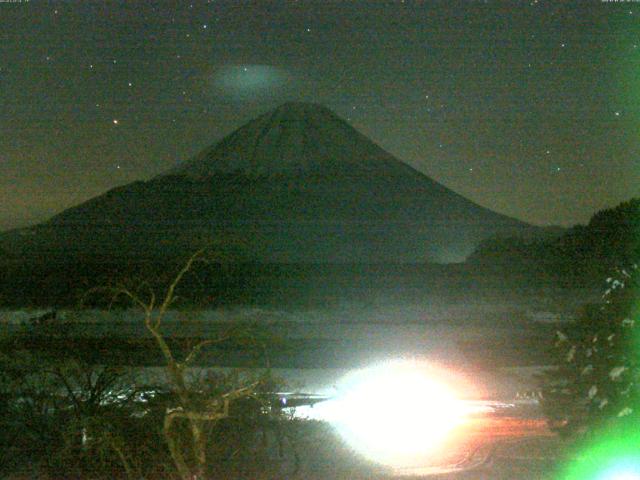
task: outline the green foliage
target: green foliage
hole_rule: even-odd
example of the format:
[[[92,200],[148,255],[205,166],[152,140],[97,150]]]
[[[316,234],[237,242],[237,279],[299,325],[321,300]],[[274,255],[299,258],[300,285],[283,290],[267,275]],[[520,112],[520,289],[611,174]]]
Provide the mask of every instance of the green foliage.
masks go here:
[[[609,286],[600,304],[586,307],[580,316],[556,334],[555,351],[557,367],[547,373],[543,379],[543,407],[552,427],[565,434],[589,434],[604,425],[610,426],[618,423],[622,424],[640,419],[640,336],[638,292],[640,285],[640,271],[634,264],[630,270],[620,270],[617,275],[608,279]]]

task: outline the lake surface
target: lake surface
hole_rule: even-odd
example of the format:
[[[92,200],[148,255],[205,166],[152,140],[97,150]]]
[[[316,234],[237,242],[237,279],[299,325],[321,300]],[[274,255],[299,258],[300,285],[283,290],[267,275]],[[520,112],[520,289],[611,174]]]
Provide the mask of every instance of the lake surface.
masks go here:
[[[172,338],[214,338],[239,325],[256,325],[262,334],[279,339],[247,363],[248,352],[231,352],[213,348],[203,352],[203,366],[189,370],[194,377],[215,369],[228,372],[240,366],[246,374],[256,373],[269,366],[273,374],[284,381],[284,391],[328,396],[329,400],[316,406],[297,409],[297,414],[331,422],[336,409],[332,403],[344,393],[344,380],[361,369],[400,359],[419,359],[449,371],[467,385],[462,400],[482,409],[486,415],[474,417],[461,445],[468,445],[469,449],[501,442],[548,435],[535,402],[527,404],[526,409],[516,408],[514,401],[521,393],[538,389],[535,377],[546,367],[545,349],[552,344],[554,331],[573,316],[572,308],[552,309],[543,298],[538,302],[420,302],[374,305],[352,303],[325,307],[286,309],[245,306],[199,311],[170,311],[163,322],[163,333]],[[70,326],[69,334],[80,339],[96,341],[148,337],[141,312],[133,310],[58,311],[56,320]],[[34,330],[29,319],[42,315],[47,310],[0,311],[0,326],[5,333],[17,333]],[[429,459],[408,469],[407,473],[444,472],[469,453],[463,449],[453,450],[444,461]],[[134,366],[134,374],[140,384],[166,383],[163,367],[158,363]],[[497,404],[504,417],[495,417]],[[402,398],[403,392],[398,390],[397,397]]]
[[[550,309],[547,300],[542,298],[519,303],[478,301],[472,302],[419,302],[376,305],[352,303],[325,307],[277,309],[240,306],[212,310],[170,311],[162,323],[165,336],[176,338],[192,337],[215,338],[239,324],[257,326],[262,334],[277,340],[250,362],[245,361],[249,352],[231,352],[213,348],[203,352],[203,363],[209,366],[271,366],[291,383],[305,385],[309,393],[324,393],[347,371],[395,358],[419,357],[463,371],[486,385],[486,398],[506,397],[531,386],[532,375],[546,363],[545,350],[552,344],[554,331],[574,314],[571,308]],[[58,312],[56,320],[72,325],[71,335],[98,341],[102,338],[143,338],[149,336],[144,327],[142,314],[135,310],[66,310]],[[30,320],[47,310],[0,311],[0,325],[5,333],[16,333],[29,328]]]

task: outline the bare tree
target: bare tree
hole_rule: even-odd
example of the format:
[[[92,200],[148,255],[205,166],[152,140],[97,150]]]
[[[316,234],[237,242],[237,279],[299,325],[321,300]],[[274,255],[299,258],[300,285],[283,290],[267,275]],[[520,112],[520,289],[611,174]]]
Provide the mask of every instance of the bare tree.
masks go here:
[[[187,370],[194,362],[205,347],[226,340],[228,336],[202,340],[195,344],[181,360],[177,358],[161,331],[161,325],[168,310],[176,301],[176,289],[184,277],[192,268],[195,262],[204,260],[205,249],[200,249],[191,256],[173,279],[163,296],[159,299],[151,288],[146,284],[147,295],[143,296],[139,292],[122,285],[106,289],[112,294],[112,303],[119,297],[126,297],[144,313],[144,325],[152,336],[164,359],[167,376],[176,394],[178,405],[167,409],[165,413],[163,431],[171,456],[180,476],[184,480],[196,480],[205,478],[207,444],[206,440],[206,427],[208,423],[216,422],[229,416],[229,406],[232,401],[254,395],[257,383],[235,388],[214,399],[204,400],[190,388],[187,376]],[[183,445],[175,422],[180,419],[187,422],[189,435],[188,445]],[[188,451],[191,452],[193,460],[189,460]]]

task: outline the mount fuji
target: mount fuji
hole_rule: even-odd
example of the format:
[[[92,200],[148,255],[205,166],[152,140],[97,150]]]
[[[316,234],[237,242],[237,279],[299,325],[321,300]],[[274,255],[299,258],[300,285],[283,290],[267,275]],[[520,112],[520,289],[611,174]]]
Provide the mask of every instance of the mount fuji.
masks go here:
[[[397,263],[462,261],[483,240],[489,237],[531,234],[538,228],[477,205],[399,160],[359,132],[330,110],[320,105],[305,103],[286,103],[246,124],[191,159],[148,181],[139,181],[116,188],[60,213],[43,223],[27,228],[4,233],[0,237],[0,248],[17,256],[130,257],[171,255],[194,248],[203,239],[223,238],[238,246],[242,258],[250,261],[284,263]]]

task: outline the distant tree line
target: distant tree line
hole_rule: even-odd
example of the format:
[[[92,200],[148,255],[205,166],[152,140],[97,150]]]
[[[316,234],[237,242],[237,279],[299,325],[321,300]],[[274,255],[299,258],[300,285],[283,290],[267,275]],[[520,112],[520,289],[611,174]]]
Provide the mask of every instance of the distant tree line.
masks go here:
[[[563,234],[555,238],[545,239],[527,239],[519,237],[505,238],[492,238],[483,242],[468,259],[468,263],[482,267],[508,270],[519,269],[529,271],[534,275],[560,278],[572,282],[600,282],[612,271],[617,268],[630,267],[635,259],[640,258],[640,199],[632,199],[613,208],[600,211],[595,214],[586,226],[579,225],[571,228]]]

